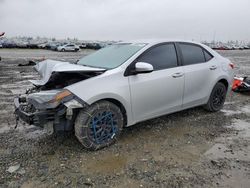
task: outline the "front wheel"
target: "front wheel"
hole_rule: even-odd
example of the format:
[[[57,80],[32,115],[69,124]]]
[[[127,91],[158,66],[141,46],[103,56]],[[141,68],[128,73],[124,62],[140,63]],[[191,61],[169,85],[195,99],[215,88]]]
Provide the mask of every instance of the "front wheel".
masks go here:
[[[215,112],[220,110],[222,109],[226,98],[227,90],[226,86],[223,83],[219,82],[214,86],[214,87],[212,91],[208,102],[204,107],[207,110],[211,112]]]
[[[75,134],[77,138],[84,147],[89,150],[96,150],[108,146],[112,144],[116,141],[120,134],[122,130],[123,126],[123,115],[119,107],[112,103],[107,101],[100,101],[80,111],[76,119],[75,124]]]

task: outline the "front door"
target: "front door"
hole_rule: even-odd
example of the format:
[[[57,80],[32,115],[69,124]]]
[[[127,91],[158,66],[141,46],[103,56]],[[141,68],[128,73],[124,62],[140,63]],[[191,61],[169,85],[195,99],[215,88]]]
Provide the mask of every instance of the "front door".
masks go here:
[[[175,45],[171,43],[166,44],[162,44],[151,48],[145,52],[138,58],[137,58],[136,62],[143,62],[150,63],[154,67],[154,71],[150,73],[145,73],[133,75],[129,76],[129,80],[131,96],[132,108],[135,123],[137,122],[159,116],[176,111],[180,110],[182,105],[184,82],[184,72],[182,67],[178,66],[178,62],[176,52]]]

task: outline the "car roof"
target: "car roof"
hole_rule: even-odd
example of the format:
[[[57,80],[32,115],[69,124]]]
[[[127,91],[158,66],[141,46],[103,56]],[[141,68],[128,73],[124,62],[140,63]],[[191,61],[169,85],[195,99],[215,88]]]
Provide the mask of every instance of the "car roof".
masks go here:
[[[220,56],[217,52],[213,50],[209,47],[201,43],[189,40],[181,39],[138,39],[140,40],[135,40],[125,41],[119,42],[122,43],[127,43],[136,44],[134,45],[139,44],[144,44],[149,47],[162,43],[173,42],[181,42],[195,44],[200,46],[204,48],[212,54],[213,56],[220,57]]]
[[[141,43],[153,45],[155,44],[167,42],[185,42],[195,44],[201,45],[201,43],[189,40],[175,39],[137,39],[139,40],[135,40],[123,41],[119,43],[129,43],[136,44]]]

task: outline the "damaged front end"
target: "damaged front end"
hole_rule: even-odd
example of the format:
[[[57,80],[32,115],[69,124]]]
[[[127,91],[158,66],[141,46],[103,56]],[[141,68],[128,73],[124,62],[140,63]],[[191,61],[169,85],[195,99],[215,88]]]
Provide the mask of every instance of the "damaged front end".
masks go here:
[[[41,80],[32,80],[34,88],[27,90],[26,94],[18,96],[14,100],[15,110],[15,114],[18,122],[19,118],[28,124],[38,126],[47,129],[47,132],[51,134],[55,131],[69,131],[73,129],[74,120],[75,120],[78,110],[87,106],[88,104],[83,101],[72,93],[64,88],[64,87],[89,78],[99,75],[105,71],[103,70],[89,67],[85,67],[64,62],[53,61],[51,60],[46,60],[36,65],[35,68],[41,76]]]
[[[87,104],[82,101],[67,90],[51,90],[49,91],[41,91],[41,92],[19,97],[14,99],[15,109],[15,113],[17,117],[22,119],[25,122],[31,125],[40,126],[38,127],[46,128],[51,134],[55,131],[68,131],[72,130],[75,117],[77,113],[77,109],[87,106]]]

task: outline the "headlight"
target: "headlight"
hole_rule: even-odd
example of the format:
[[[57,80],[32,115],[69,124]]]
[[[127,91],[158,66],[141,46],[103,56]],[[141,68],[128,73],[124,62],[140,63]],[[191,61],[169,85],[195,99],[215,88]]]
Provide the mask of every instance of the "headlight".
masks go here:
[[[28,102],[32,104],[38,109],[45,109],[54,108],[58,106],[62,100],[71,95],[73,94],[70,91],[66,90],[60,90],[62,91],[54,90],[50,90],[48,91],[42,91],[38,93],[33,93],[27,96]]]
[[[64,91],[60,92],[57,94],[55,96],[52,100],[48,101],[48,103],[52,103],[59,102],[66,97],[70,96],[71,94],[71,92],[67,90],[62,90]]]

